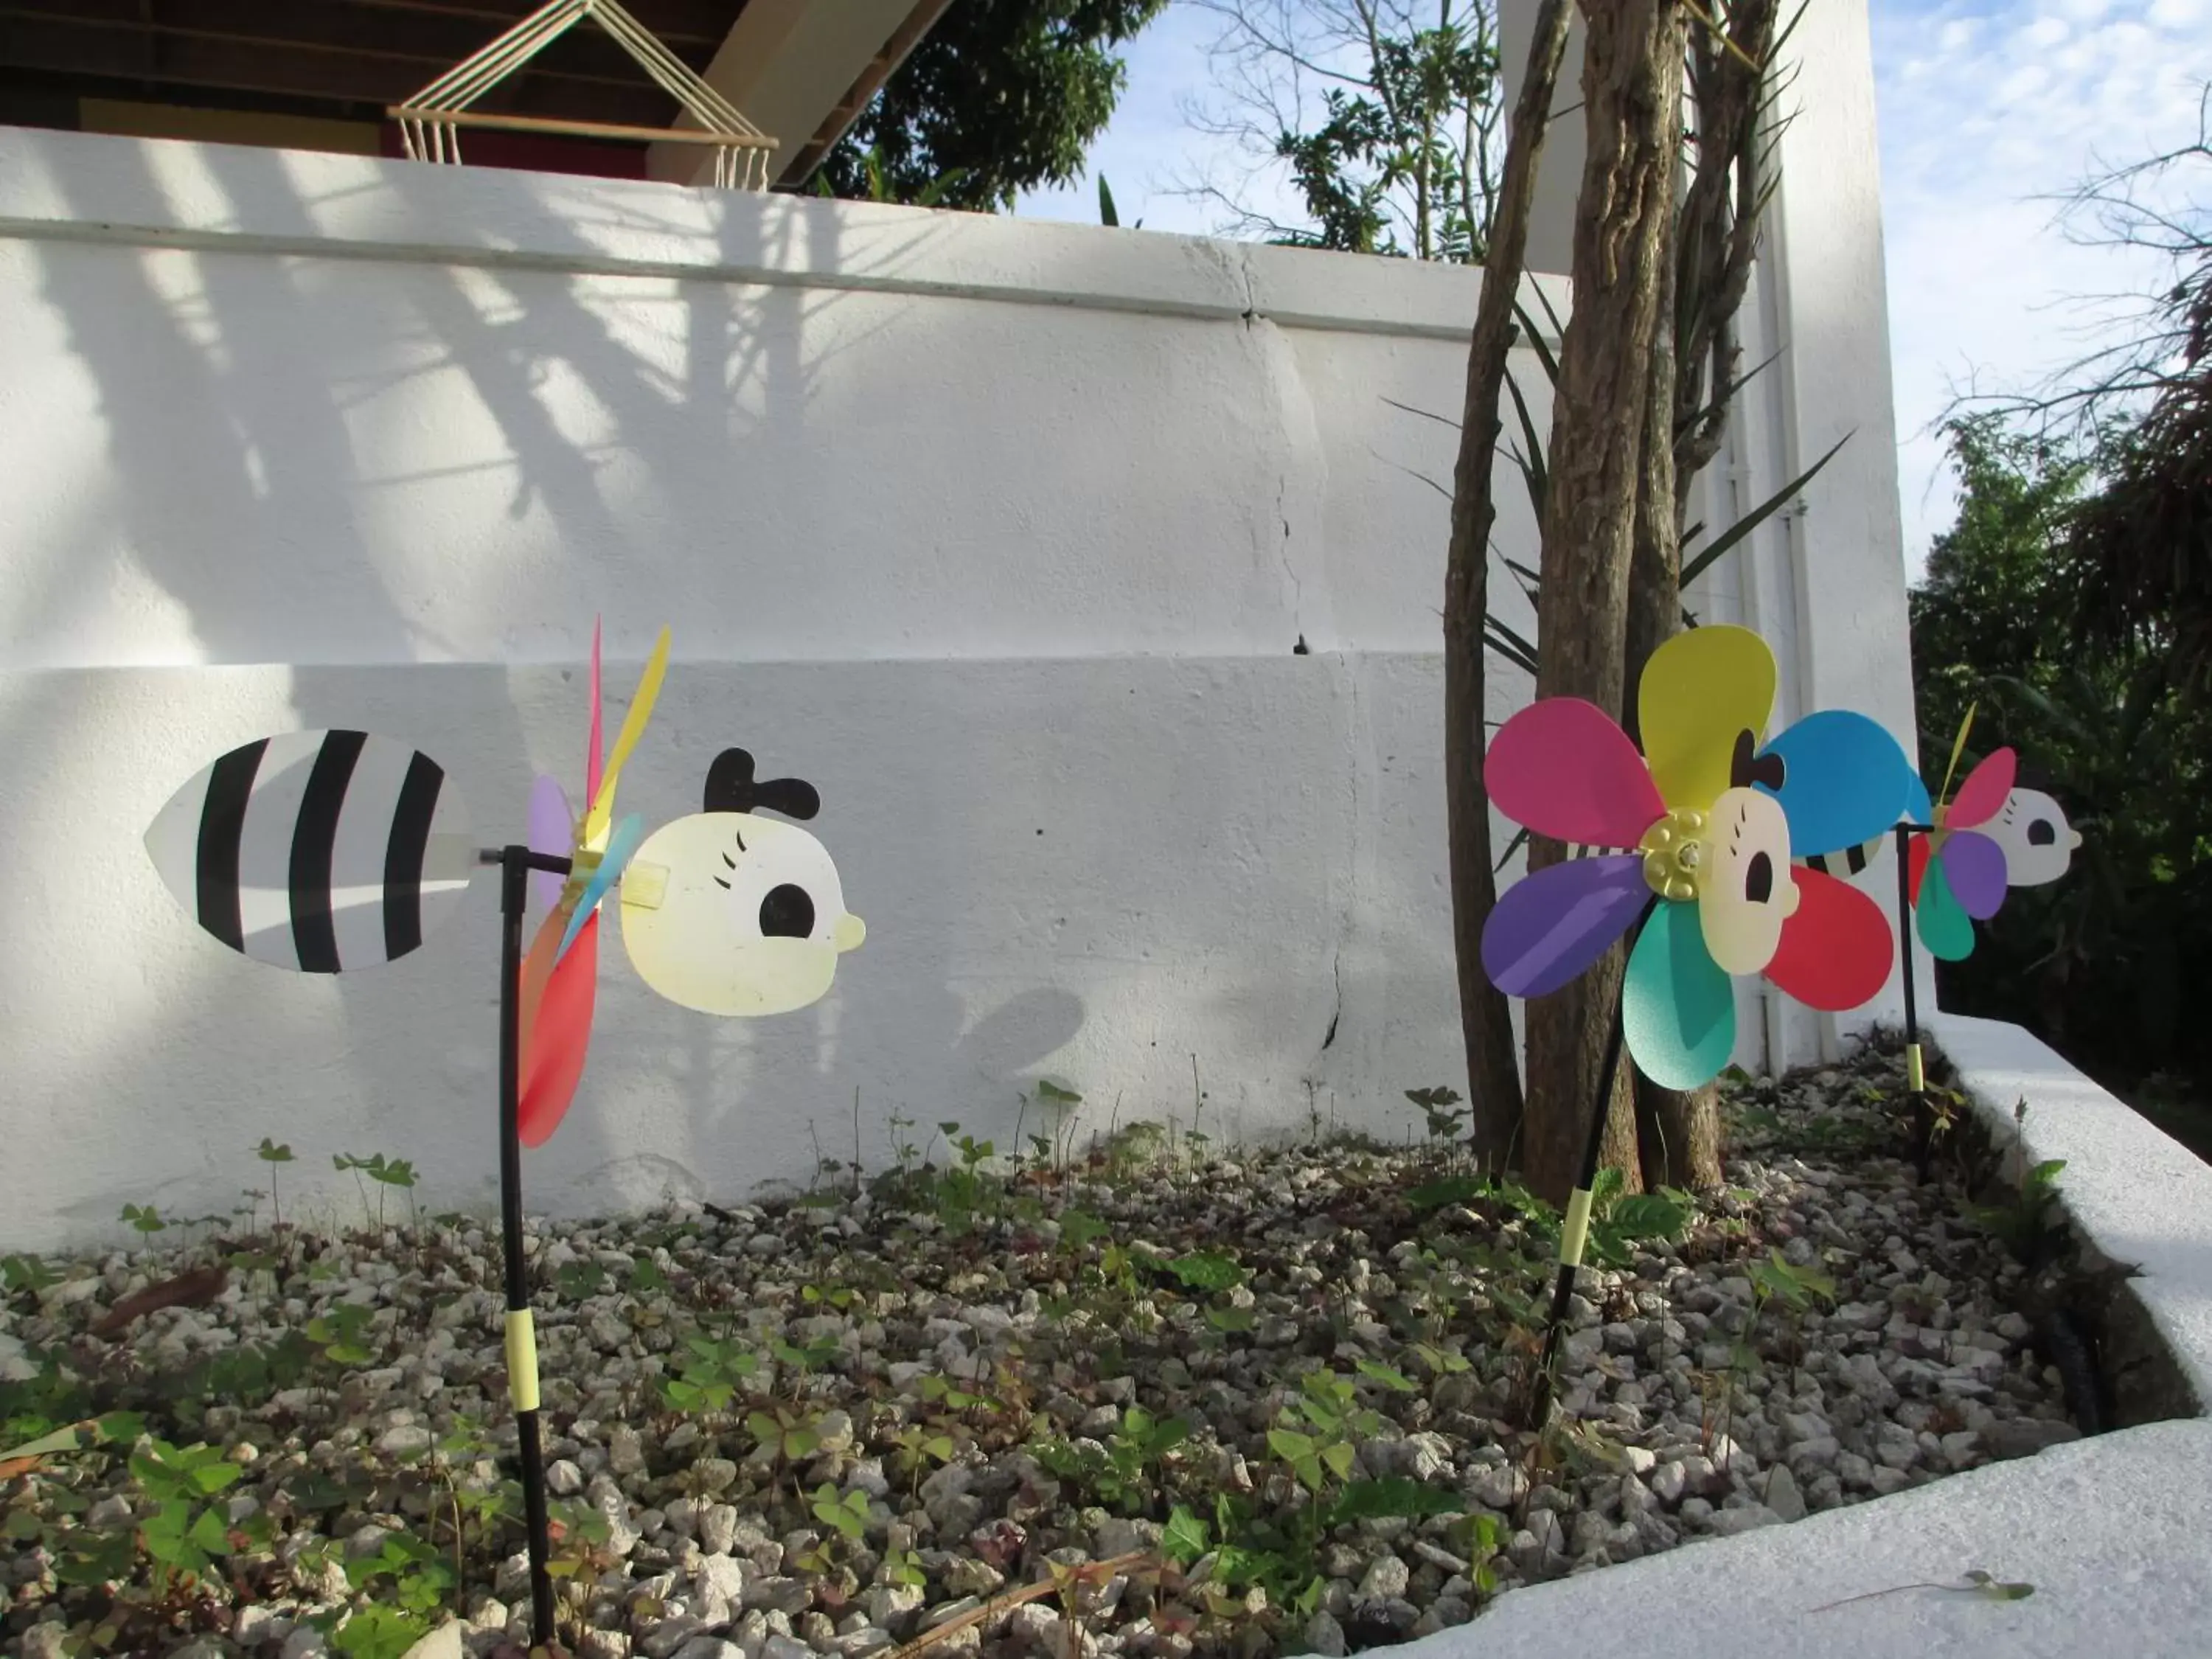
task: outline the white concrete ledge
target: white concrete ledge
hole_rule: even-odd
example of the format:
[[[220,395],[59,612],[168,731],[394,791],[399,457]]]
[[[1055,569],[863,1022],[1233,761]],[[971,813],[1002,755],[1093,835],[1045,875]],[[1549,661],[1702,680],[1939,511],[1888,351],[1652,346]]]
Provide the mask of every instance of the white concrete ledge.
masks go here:
[[[815,289],[955,297],[1211,319],[1266,316],[1288,326],[1426,337],[1465,337],[1473,323],[1480,276],[1472,269],[982,215],[495,169],[456,168],[349,155],[0,128],[0,237],[92,241],[603,275],[653,276]],[[1540,319],[1537,286],[1563,319],[1570,287],[1563,276],[1528,278],[1523,304]]]
[[[2024,1139],[2027,1164],[2063,1158],[2057,1188],[2079,1238],[2105,1261],[2136,1270],[2129,1284],[2203,1409],[2212,1402],[2212,1168],[2026,1031],[2010,1024],[1938,1013],[1925,1022],[1928,1036],[1958,1071],[1961,1086],[2001,1146]],[[2014,1107],[2026,1101],[2025,1121],[2015,1126]]]
[[[2202,1545],[2212,1525],[2212,1422],[2191,1419],[2148,1425],[2053,1448],[2029,1459],[1992,1465],[1892,1497],[1729,1539],[1703,1541],[1604,1571],[1512,1591],[1475,1621],[1407,1646],[1408,1659],[1474,1659],[1474,1656],[1632,1652],[1642,1659],[1917,1659],[1929,1654],[2059,1659],[2122,1652],[2136,1659],[2201,1659],[2212,1613],[2212,1555]],[[1913,1589],[1815,1612],[1844,1598],[1929,1582],[1952,1583],[1975,1569],[2034,1587],[2029,1598],[2008,1601],[1942,1589]]]

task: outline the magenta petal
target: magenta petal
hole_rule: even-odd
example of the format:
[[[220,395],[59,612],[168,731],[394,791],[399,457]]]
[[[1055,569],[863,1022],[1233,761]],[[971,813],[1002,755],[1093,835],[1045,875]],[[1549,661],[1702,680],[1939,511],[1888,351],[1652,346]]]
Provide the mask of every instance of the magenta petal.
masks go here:
[[[1509,719],[1494,736],[1484,763],[1484,781],[1492,801],[1504,815],[1536,834],[1565,842],[1599,847],[1633,847],[1666,810],[1641,754],[1611,716],[1586,701],[1557,696],[1530,704]]]
[[[1485,924],[1481,945],[1484,969],[1494,986],[1509,994],[1525,998],[1542,995],[1568,983],[1589,968],[1626,932],[1652,894],[1644,878],[1641,854],[1575,860],[1540,871],[1507,890]]]
[[[575,818],[560,784],[552,777],[540,774],[533,782],[528,812],[528,845],[532,851],[555,856],[569,856],[574,851]],[[550,911],[557,901],[565,878],[558,874],[533,871],[529,878],[532,905],[539,911]]]
[[[1999,843],[1978,831],[1957,831],[1946,837],[1939,854],[1947,879],[1960,906],[1971,918],[1980,921],[1994,915],[2002,904],[2007,888],[2007,862]]]
[[[1988,822],[2000,811],[2014,785],[2017,769],[2017,753],[2007,746],[1992,752],[1972,770],[1945,811],[1943,823],[1963,830]]]

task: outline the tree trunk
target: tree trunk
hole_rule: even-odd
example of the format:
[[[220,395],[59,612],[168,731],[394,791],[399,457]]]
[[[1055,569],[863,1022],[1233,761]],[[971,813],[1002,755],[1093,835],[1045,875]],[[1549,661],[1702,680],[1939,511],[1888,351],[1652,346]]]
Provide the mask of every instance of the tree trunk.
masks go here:
[[[1500,1169],[1512,1158],[1522,1110],[1508,1001],[1486,978],[1480,959],[1480,930],[1498,900],[1489,809],[1482,777],[1487,550],[1494,514],[1492,481],[1500,431],[1500,398],[1514,331],[1513,307],[1524,261],[1529,209],[1571,15],[1569,0],[1542,0],[1510,134],[1473,336],[1454,487],[1444,613],[1446,778],[1451,892],[1463,1032],[1468,1058],[1473,1152],[1484,1168]]]
[[[1583,87],[1588,149],[1573,246],[1574,303],[1561,346],[1541,541],[1537,696],[1579,696],[1607,709],[1623,706],[1629,588],[1651,380],[1650,359],[1666,264],[1671,259],[1684,40],[1673,0],[1585,0],[1586,37]],[[1560,1204],[1578,1182],[1582,1148],[1622,975],[1620,950],[1573,985],[1529,1005],[1525,1166],[1532,1189]],[[1558,861],[1563,848],[1532,840],[1531,870]],[[1609,1126],[1609,1139],[1633,1142],[1633,1114],[1620,1112],[1627,1127]],[[1640,1185],[1638,1161],[1631,1154],[1619,1164],[1633,1185]]]
[[[1627,605],[1622,716],[1624,727],[1641,743],[1636,693],[1646,662],[1680,627],[1680,565],[1682,495],[1692,479],[1677,475],[1675,442],[1680,382],[1675,349],[1676,263],[1670,256],[1660,261],[1657,313],[1644,404],[1644,428]],[[1710,1189],[1721,1185],[1721,1126],[1717,1089],[1710,1085],[1688,1091],[1669,1090],[1640,1076],[1634,1081],[1638,1151],[1644,1185]]]

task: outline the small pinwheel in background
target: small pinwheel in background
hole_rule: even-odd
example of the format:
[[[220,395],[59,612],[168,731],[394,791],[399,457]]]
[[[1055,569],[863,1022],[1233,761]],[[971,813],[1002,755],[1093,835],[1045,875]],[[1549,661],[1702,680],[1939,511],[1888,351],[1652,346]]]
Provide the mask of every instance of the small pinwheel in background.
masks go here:
[[[520,1006],[522,1045],[520,1135],[526,1146],[542,1146],[556,1129],[577,1090],[588,1047],[597,983],[599,906],[643,839],[643,821],[636,814],[614,823],[612,811],[617,782],[647,721],[665,677],[671,640],[669,629],[661,629],[611,753],[602,768],[601,637],[595,623],[590,664],[590,712],[586,771],[586,812],[577,817],[558,781],[541,774],[535,781],[530,802],[528,844],[534,852],[568,857],[573,865],[567,878],[538,871],[532,877],[532,898],[547,910],[522,966]]]
[[[2016,788],[2018,756],[2008,746],[1984,757],[1950,797],[1948,786],[1966,745],[1975,711],[1968,708],[1947,768],[1943,793],[1933,804],[1917,775],[1910,779],[1906,813],[1912,827],[1906,832],[1907,889],[1919,938],[1933,957],[1944,961],[1963,961],[1974,949],[1974,921],[1988,921],[2000,909],[2008,887],[2045,884],[2063,876],[2081,839],[2055,800],[2042,792]]]
[[[1560,841],[1635,850],[1573,860],[1536,872],[1507,891],[1485,927],[1482,960],[1493,983],[1513,996],[1540,996],[1577,978],[1649,911],[1628,966],[1621,1013],[1628,1052],[1644,1073],[1666,1087],[1693,1088],[1727,1065],[1736,1033],[1731,976],[1761,974],[1809,1006],[1834,1011],[1856,1006],[1877,994],[1889,969],[1890,933],[1878,905],[1847,884],[1790,860],[1856,845],[1898,820],[1908,769],[1894,738],[1866,717],[1838,710],[1811,714],[1760,746],[1774,698],[1777,667],[1765,641],[1746,629],[1715,625],[1677,635],[1651,656],[1637,693],[1644,754],[1607,714],[1580,699],[1549,698],[1520,711],[1500,728],[1486,758],[1486,787],[1499,810],[1534,833]]]

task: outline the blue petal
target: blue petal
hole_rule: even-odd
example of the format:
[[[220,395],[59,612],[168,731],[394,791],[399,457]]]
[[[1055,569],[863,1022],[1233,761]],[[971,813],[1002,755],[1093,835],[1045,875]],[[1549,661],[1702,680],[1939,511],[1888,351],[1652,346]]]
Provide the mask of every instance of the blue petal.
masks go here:
[[[615,825],[601,860],[584,889],[556,953],[556,962],[563,957],[596,908],[617,879],[644,836],[642,817],[632,813]]]
[[[1800,720],[1775,738],[1762,752],[1784,761],[1783,787],[1767,791],[1782,803],[1790,825],[1792,858],[1822,855],[1865,843],[1893,828],[1905,811],[1914,774],[1897,741],[1875,721],[1850,710],[1823,710]]]
[[[1916,773],[1911,779],[1904,812],[1911,823],[1922,825],[1931,825],[1933,822],[1933,805],[1924,784]]]

